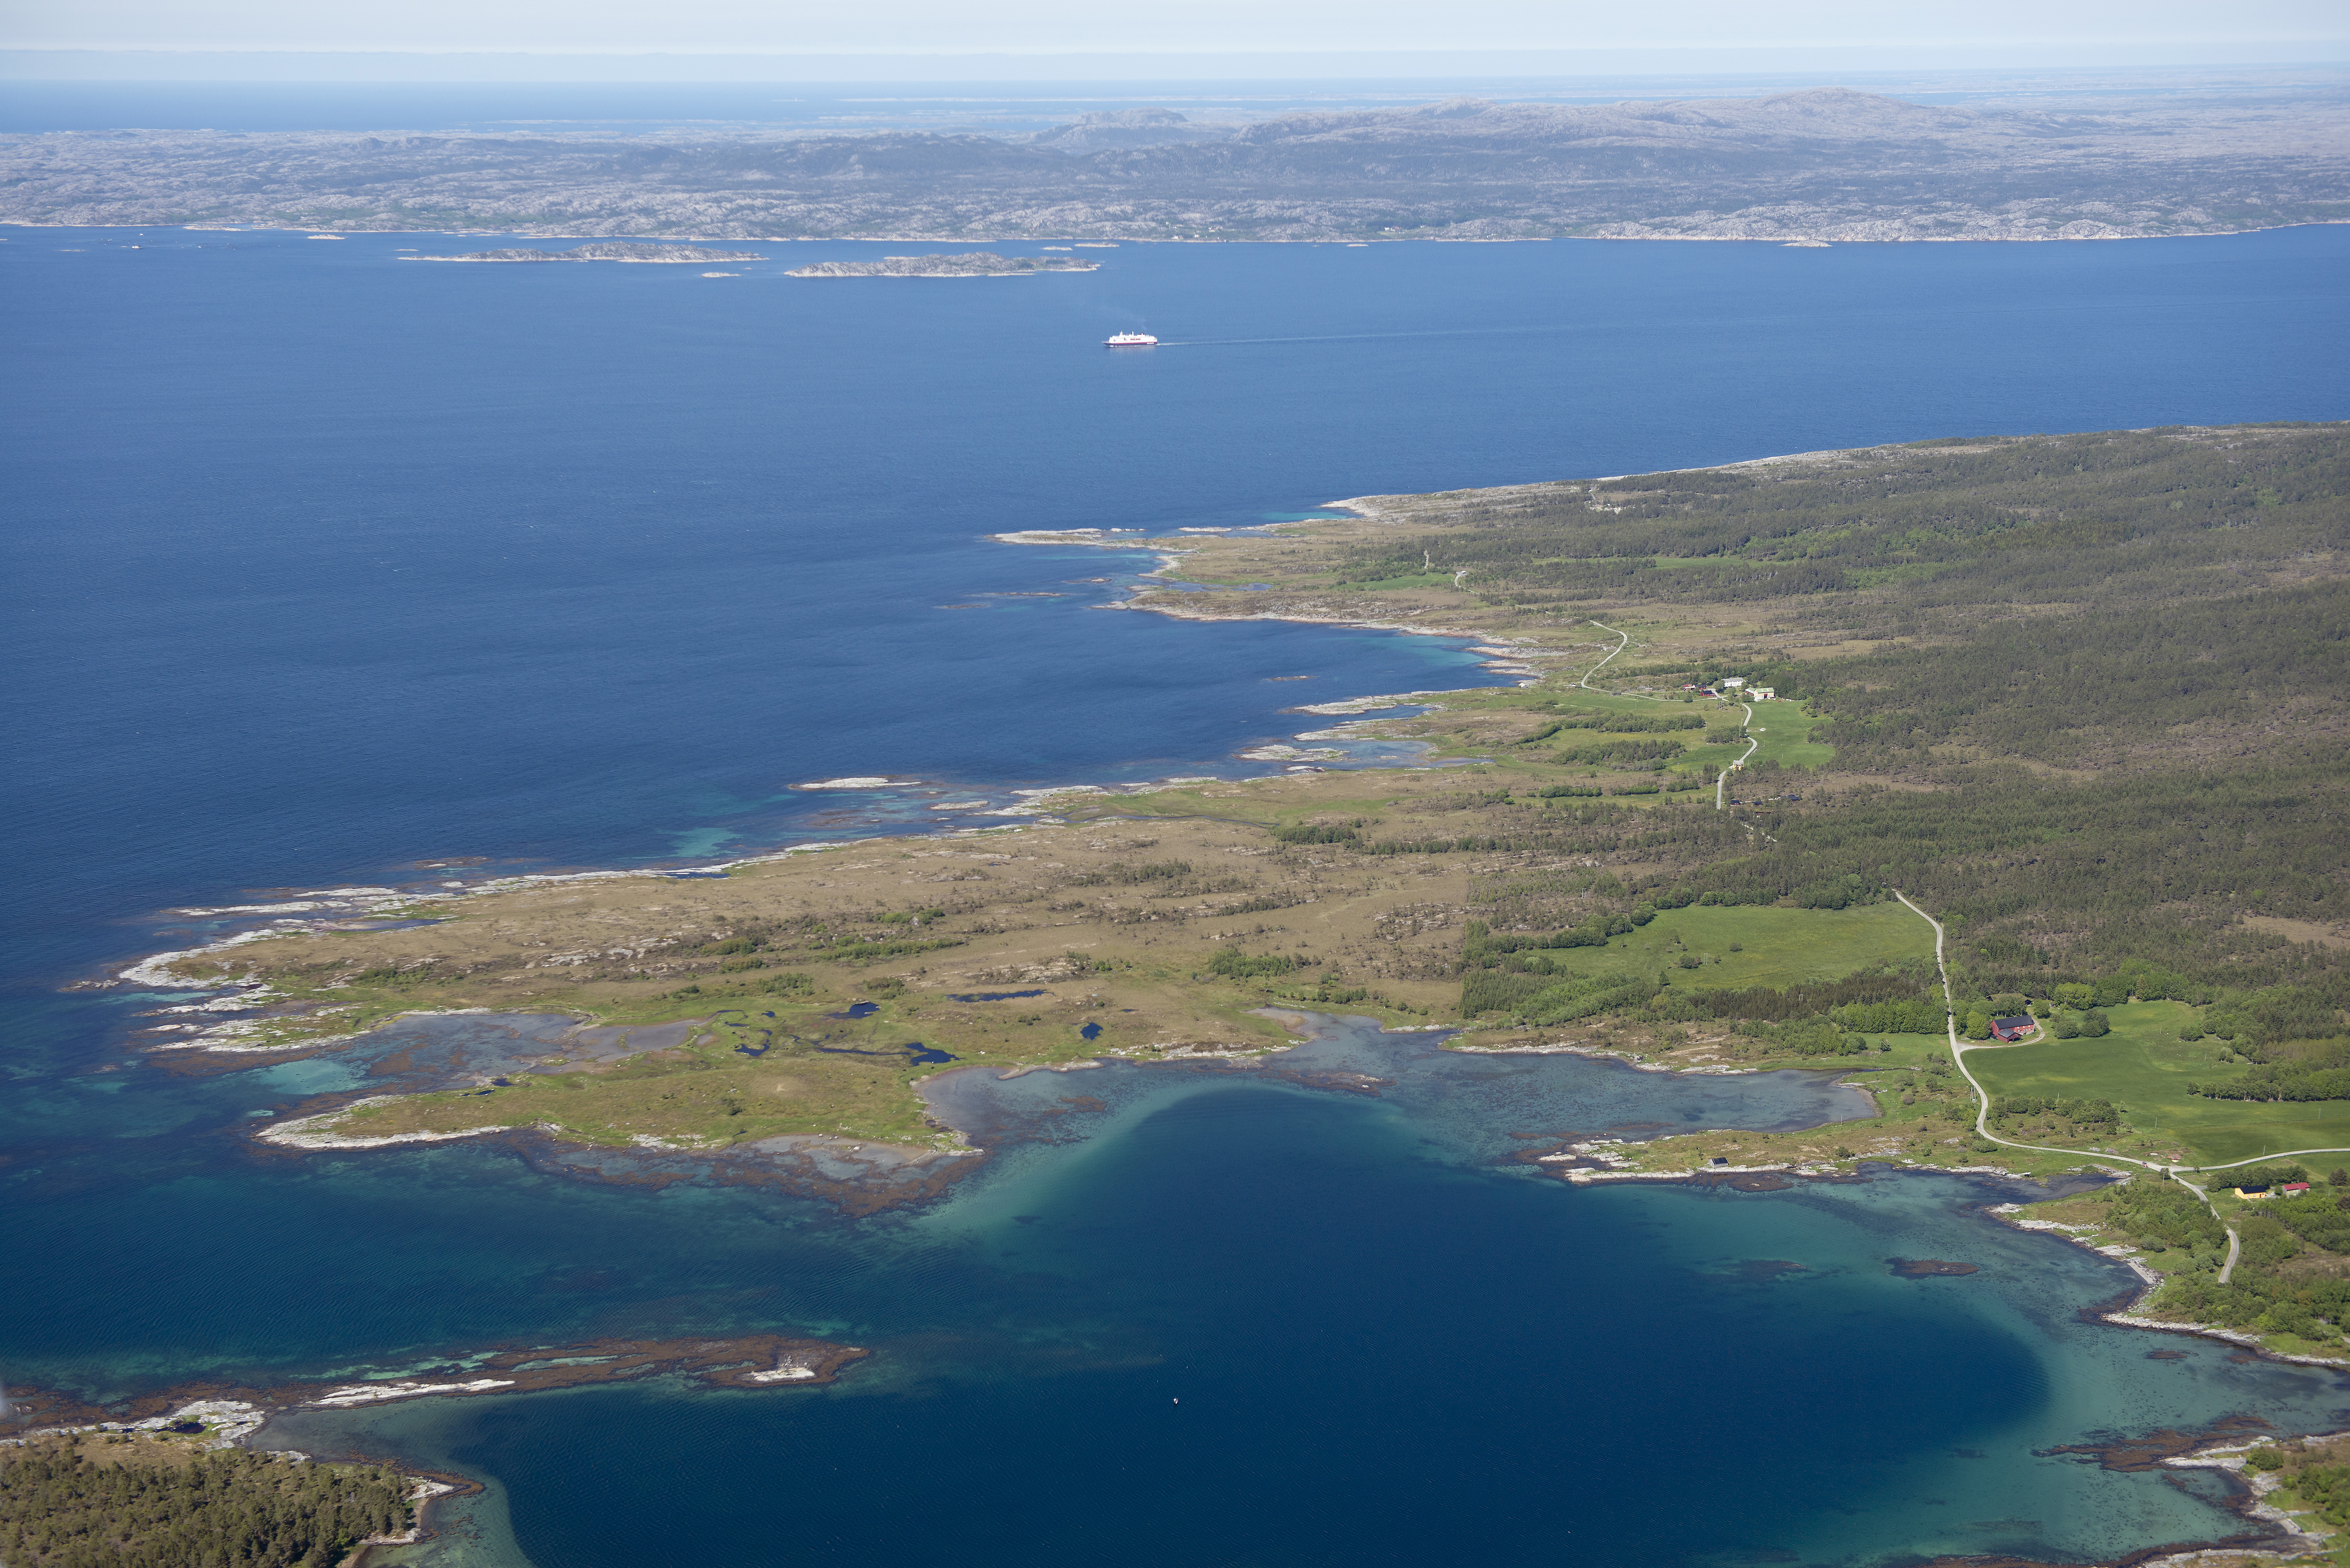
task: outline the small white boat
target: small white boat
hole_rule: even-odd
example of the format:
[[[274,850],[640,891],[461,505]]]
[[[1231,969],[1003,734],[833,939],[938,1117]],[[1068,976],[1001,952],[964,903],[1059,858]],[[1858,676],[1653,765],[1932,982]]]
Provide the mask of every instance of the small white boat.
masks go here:
[[[1156,346],[1159,340],[1154,336],[1143,333],[1125,332],[1112,336],[1104,341],[1107,347],[1146,347]]]

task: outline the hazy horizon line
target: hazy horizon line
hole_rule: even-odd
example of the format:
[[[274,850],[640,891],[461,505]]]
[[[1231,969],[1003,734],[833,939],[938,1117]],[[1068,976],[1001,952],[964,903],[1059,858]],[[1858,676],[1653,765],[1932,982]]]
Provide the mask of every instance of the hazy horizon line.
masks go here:
[[[326,81],[823,82],[1323,79],[1381,80],[1473,76],[1509,79],[1709,75],[1782,75],[1793,71],[2086,72],[2168,73],[2350,68],[2350,38],[2078,46],[1826,47],[1201,52],[1194,51],[743,52],[605,50],[131,48],[0,48],[0,81]],[[134,63],[159,75],[123,75]],[[426,73],[393,76],[388,67]],[[2230,48],[2241,57],[2214,57]]]

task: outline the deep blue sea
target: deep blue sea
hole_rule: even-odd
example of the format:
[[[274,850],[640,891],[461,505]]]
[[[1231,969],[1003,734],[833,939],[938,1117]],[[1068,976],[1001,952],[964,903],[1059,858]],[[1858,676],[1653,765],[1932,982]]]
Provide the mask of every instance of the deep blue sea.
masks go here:
[[[794,1326],[882,1352],[831,1391],[696,1396],[664,1387],[402,1407],[342,1423],[490,1479],[473,1560],[572,1564],[901,1562],[1337,1564],[1544,1551],[1589,1563],[1877,1563],[1907,1552],[2024,1550],[2074,1559],[2225,1528],[2191,1493],[2031,1450],[2257,1407],[2285,1425],[2344,1424],[2336,1379],[2206,1355],[2148,1363],[2146,1338],[2074,1318],[2129,1282],[2099,1259],[1982,1222],[1963,1182],[1922,1177],[1775,1194],[1575,1190],[1495,1161],[1493,1114],[1454,1058],[1379,1101],[1254,1080],[1107,1069],[1082,1141],[1017,1152],[920,1215],[851,1222],[756,1189],[590,1186],[466,1146],[310,1160],[255,1158],[240,1132],[246,1110],[329,1088],[330,1062],[189,1079],[142,1067],[121,1037],[143,995],[57,988],[224,928],[163,911],[437,877],[417,861],[480,857],[465,873],[681,862],[933,821],[930,805],[1045,784],[1263,770],[1233,753],[1306,727],[1291,704],[1497,679],[1451,640],[1268,623],[1210,626],[1102,609],[1147,557],[991,542],[1010,529],[1244,527],[1352,495],[1638,471],[1937,435],[2344,416],[2350,228],[2098,245],[1122,245],[1094,274],[993,280],[792,280],[787,266],[936,246],[781,243],[724,267],[439,265],[400,259],[515,242],[505,236],[0,230],[9,535],[6,1035],[0,1242],[42,1282],[0,1305],[0,1376],[115,1390],[234,1369],[383,1364],[403,1352],[518,1335]],[[1595,1064],[1552,1060],[1534,1089],[1555,1124],[1633,1119]],[[1641,1079],[1655,1120],[1768,1121],[1774,1105]],[[1983,1262],[1966,1280],[1894,1280],[1894,1254]],[[913,781],[869,796],[787,786],[863,774]],[[1167,340],[1145,354],[1098,346],[1127,327]]]

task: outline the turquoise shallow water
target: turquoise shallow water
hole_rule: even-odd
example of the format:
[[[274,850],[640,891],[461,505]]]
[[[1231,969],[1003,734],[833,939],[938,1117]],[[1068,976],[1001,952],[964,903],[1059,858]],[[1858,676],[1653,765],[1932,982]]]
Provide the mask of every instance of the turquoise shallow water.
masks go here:
[[[2189,1492],[2030,1453],[2081,1436],[2262,1412],[2287,1428],[2339,1423],[2337,1380],[2190,1345],[2178,1363],[2074,1315],[2128,1282],[2110,1263],[1972,1216],[1978,1188],[1926,1177],[1768,1194],[1572,1189],[1510,1162],[1511,1133],[1816,1120],[1834,1097],[1799,1080],[1668,1083],[1589,1062],[1450,1063],[1421,1039],[1326,1043],[1305,1057],[1394,1080],[1373,1097],[1282,1075],[1106,1070],[986,1089],[1002,1115],[1086,1096],[934,1210],[853,1222],[775,1189],[591,1184],[503,1144],[311,1158],[256,1150],[251,1113],[356,1085],[360,1058],[174,1077],[128,1043],[151,995],[57,988],[223,926],[156,909],[248,902],[341,881],[438,881],[419,858],[483,856],[495,870],[643,863],[927,821],[927,796],[847,804],[784,786],[843,774],[901,773],[965,792],[1203,771],[1302,726],[1288,703],[1484,678],[1444,639],[1104,614],[1116,557],[987,543],[1012,527],[1244,525],[1351,494],[1617,472],[1931,435],[2342,414],[2341,229],[2112,246],[1127,246],[1098,274],[930,288],[800,284],[784,265],[899,246],[805,245],[726,281],[660,267],[477,268],[403,265],[398,247],[473,248],[479,239],[9,231],[0,306],[24,372],[2,388],[11,430],[10,789],[0,1241],[39,1281],[0,1300],[0,1376],[116,1393],[218,1373],[347,1371],[498,1339],[785,1328],[852,1337],[881,1353],[831,1391],[719,1397],[657,1387],[404,1408],[307,1423],[449,1458],[498,1481],[483,1533],[433,1550],[568,1564],[908,1560],[1322,1563],[1529,1551],[1598,1563],[1859,1562],[1961,1547],[2081,1557],[2225,1525]],[[1963,1280],[1895,1281],[1889,1255],[1979,1262]],[[1171,340],[1154,357],[1107,356],[1100,336],[1139,324]]]
[[[312,1451],[388,1449],[496,1479],[470,1535],[437,1542],[416,1561],[573,1565],[764,1562],[785,1529],[795,1560],[876,1565],[946,1552],[971,1563],[1395,1563],[1570,1548],[1576,1562],[1634,1566],[1747,1563],[1892,1563],[1938,1552],[2024,1552],[2062,1563],[2227,1532],[2210,1482],[2117,1473],[2033,1450],[2258,1412],[2286,1431],[2350,1419],[2350,1386],[2333,1373],[2242,1361],[2225,1345],[2092,1324],[2080,1312],[2131,1286],[2118,1264],[1980,1215],[2013,1188],[1918,1174],[1762,1193],[1648,1185],[1576,1189],[1512,1159],[1512,1131],[1558,1136],[1637,1124],[1783,1126],[1855,1113],[1854,1096],[1820,1075],[1679,1080],[1571,1057],[1470,1057],[1340,1021],[1309,1045],[1249,1069],[1128,1065],[1011,1080],[957,1074],[941,1101],[1007,1124],[1059,1106],[1051,1140],[1013,1146],[943,1205],[848,1224],[764,1191],[546,1185],[494,1158],[440,1150],[326,1158],[304,1179],[366,1221],[347,1247],[311,1246],[318,1289],[253,1325],[255,1345],[361,1340],[462,1302],[434,1330],[491,1339],[526,1322],[614,1334],[800,1325],[879,1352],[832,1389],[739,1395],[652,1386],[295,1417],[270,1440]],[[382,1223],[400,1196],[454,1221],[410,1239]],[[1898,1279],[1892,1257],[1972,1262],[1963,1278]],[[1309,1085],[1333,1072],[1369,1075],[1377,1094]],[[592,1235],[595,1274],[567,1266]]]

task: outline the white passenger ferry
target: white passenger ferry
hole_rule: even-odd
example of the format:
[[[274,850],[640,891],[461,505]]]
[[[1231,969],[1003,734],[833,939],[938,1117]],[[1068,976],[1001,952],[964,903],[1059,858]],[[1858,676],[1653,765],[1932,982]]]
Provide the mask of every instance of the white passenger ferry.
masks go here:
[[[1152,335],[1132,332],[1124,332],[1113,336],[1105,340],[1107,347],[1146,347],[1157,345],[1159,340]]]

